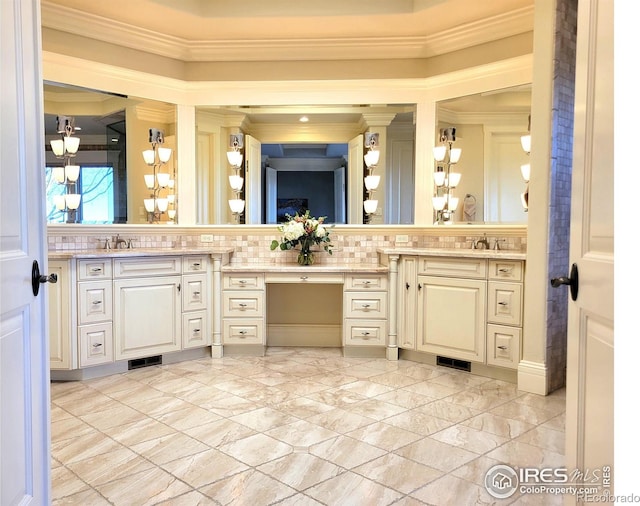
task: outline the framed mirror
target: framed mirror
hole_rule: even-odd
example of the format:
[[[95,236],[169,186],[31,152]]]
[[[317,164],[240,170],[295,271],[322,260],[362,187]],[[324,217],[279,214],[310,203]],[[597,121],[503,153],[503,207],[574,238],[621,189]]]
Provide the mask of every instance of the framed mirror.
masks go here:
[[[166,223],[177,221],[177,189],[162,181],[163,187],[154,182],[155,190],[148,186],[144,176],[153,173],[153,166],[145,163],[142,152],[151,148],[150,129],[163,131],[162,147],[172,149],[172,154],[162,166],[162,171],[175,181],[177,167],[175,163],[175,105],[167,103],[76,87],[58,83],[44,82],[44,116],[47,206],[47,223],[109,224],[130,223]],[[173,200],[164,211],[155,210],[152,217],[145,207],[145,201],[155,192],[155,197]],[[72,153],[66,145],[73,144],[68,138],[75,138],[76,149]],[[173,221],[169,215],[169,209],[176,209]],[[60,151],[53,148],[57,143],[63,147]]]
[[[414,224],[414,202],[415,104],[259,106],[218,107],[202,106],[196,107],[197,151],[200,197],[201,223],[219,224],[232,223],[276,223],[286,209],[308,207],[313,216],[327,216],[327,221],[334,223],[352,223]],[[242,192],[233,192],[228,179],[234,172],[225,155],[231,147],[229,139],[238,132],[244,136]],[[376,189],[377,210],[367,217],[363,210],[364,177],[374,170],[381,180]],[[375,168],[364,169],[365,132],[378,133],[380,158]],[[238,193],[246,205],[241,213],[233,213],[228,204],[229,200],[237,201]]]
[[[437,107],[437,132],[453,126],[456,130],[455,147],[463,149],[460,160],[456,165],[456,171],[462,175],[460,182],[455,189],[455,196],[461,200],[455,214],[454,223],[526,224],[528,215],[522,201],[522,195],[527,189],[527,182],[520,166],[528,164],[528,153],[523,149],[521,137],[528,134],[531,99],[531,85],[500,89],[438,102]]]

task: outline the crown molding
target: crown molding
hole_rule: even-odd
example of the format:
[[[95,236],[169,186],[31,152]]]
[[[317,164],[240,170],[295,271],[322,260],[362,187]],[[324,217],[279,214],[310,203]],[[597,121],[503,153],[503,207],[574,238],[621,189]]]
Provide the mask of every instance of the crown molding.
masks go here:
[[[153,31],[41,0],[41,18],[43,27],[186,62],[239,61],[360,60],[365,54],[367,59],[396,59],[427,58],[494,41],[498,32],[502,38],[533,31],[534,6],[528,6],[479,21],[462,25],[439,33],[421,36],[305,39],[266,39],[210,41],[206,40],[193,41]]]

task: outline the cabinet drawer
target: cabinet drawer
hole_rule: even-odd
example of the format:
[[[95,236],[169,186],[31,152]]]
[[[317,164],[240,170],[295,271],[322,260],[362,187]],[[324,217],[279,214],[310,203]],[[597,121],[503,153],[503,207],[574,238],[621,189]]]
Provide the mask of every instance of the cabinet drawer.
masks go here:
[[[113,343],[112,324],[110,322],[83,326],[79,328],[79,361],[80,367],[84,367],[113,362]]]
[[[118,258],[114,259],[114,278],[121,278],[142,277],[163,275],[181,274],[182,268],[182,258],[170,256],[158,256],[155,257]]]
[[[487,259],[481,259],[458,258],[442,257],[420,257],[419,264],[418,273],[437,276],[458,277],[477,279],[485,279],[487,270]]]
[[[345,290],[387,290],[387,276],[369,275],[347,275],[345,279]]]
[[[111,259],[83,259],[77,261],[78,276],[78,280],[111,279],[112,275],[112,263]]]
[[[386,345],[386,321],[374,320],[345,319],[345,329],[344,333],[345,339],[345,345],[370,346],[382,346]]]
[[[206,311],[196,311],[183,314],[182,347],[184,349],[206,346],[210,343],[207,321]]]
[[[182,311],[203,310],[207,308],[207,279],[206,274],[194,274],[183,276],[182,295]]]
[[[387,292],[344,292],[344,313],[346,318],[386,318],[387,312]]]
[[[264,289],[264,276],[261,274],[225,274],[223,277],[223,288],[226,289]]]
[[[223,317],[238,317],[242,316],[249,317],[264,317],[264,292],[248,292],[225,291],[223,294]]]
[[[339,273],[315,273],[302,270],[300,273],[265,273],[265,283],[307,283],[311,284],[316,283],[344,284],[344,275]]]
[[[206,256],[202,255],[200,256],[187,256],[183,257],[182,268],[184,273],[195,273],[207,270],[208,260]]]
[[[491,280],[495,279],[500,280],[519,281],[523,281],[523,263],[519,261],[497,260],[489,260],[489,269],[488,278]]]
[[[95,281],[93,282],[84,282],[78,283],[78,319],[80,325],[107,321],[112,320],[112,303],[113,299],[112,292],[112,281]]]
[[[223,344],[264,344],[264,320],[260,319],[246,319],[240,320],[223,320]]]
[[[489,324],[487,327],[487,364],[511,368],[517,368],[520,358],[521,329],[516,327],[511,327]]]
[[[490,323],[498,323],[519,326],[522,324],[522,285],[518,283],[505,283],[492,281],[488,283],[488,294],[487,321]]]

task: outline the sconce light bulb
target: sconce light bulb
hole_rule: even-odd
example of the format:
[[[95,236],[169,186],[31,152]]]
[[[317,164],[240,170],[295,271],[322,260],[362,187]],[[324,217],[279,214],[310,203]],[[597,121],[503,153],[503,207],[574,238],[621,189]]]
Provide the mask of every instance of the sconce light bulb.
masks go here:
[[[460,148],[452,148],[450,151],[450,156],[449,160],[451,164],[455,164],[456,163],[460,160],[462,149]]]
[[[155,157],[154,152],[153,150],[144,150],[142,153],[144,160],[147,165],[153,165],[155,161]]]
[[[64,167],[64,172],[67,180],[71,182],[75,182],[78,180],[80,172],[80,166],[78,165],[68,165]]]
[[[171,148],[158,147],[158,156],[161,163],[166,163],[170,159],[172,151]]]

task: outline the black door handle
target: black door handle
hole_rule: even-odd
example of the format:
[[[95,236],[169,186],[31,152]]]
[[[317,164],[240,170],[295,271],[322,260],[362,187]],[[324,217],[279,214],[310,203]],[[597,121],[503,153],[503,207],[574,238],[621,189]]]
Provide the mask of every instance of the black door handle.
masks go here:
[[[561,276],[563,277],[553,278],[551,280],[551,286],[555,288],[559,287],[563,285],[569,285],[571,297],[574,302],[577,298],[578,294],[579,281],[578,272],[578,268],[576,263],[574,263],[571,268],[569,277]]]
[[[48,282],[53,283],[57,283],[57,274],[53,273],[48,276],[46,275],[41,275],[38,262],[35,259],[32,265],[32,291],[35,297],[39,292],[40,284]]]

